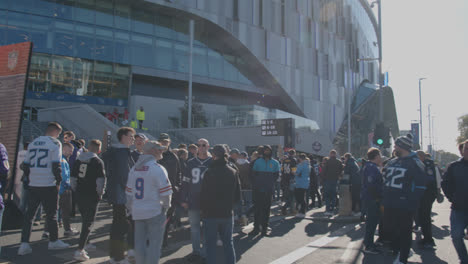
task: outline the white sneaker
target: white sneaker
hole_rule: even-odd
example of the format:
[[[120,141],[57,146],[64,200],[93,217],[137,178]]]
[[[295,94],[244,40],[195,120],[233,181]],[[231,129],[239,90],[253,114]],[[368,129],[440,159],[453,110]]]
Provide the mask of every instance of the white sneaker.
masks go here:
[[[84,248],[87,252],[90,251],[96,251],[97,249],[97,248],[94,244],[88,243]]]
[[[217,246],[223,246],[223,242],[219,239],[217,241]]]
[[[88,253],[84,250],[76,250],[74,254],[74,260],[82,262],[89,260],[91,258],[86,254]]]
[[[131,250],[128,250],[127,254],[127,258],[130,259],[128,260],[135,259],[135,251],[133,249],[129,249]]]
[[[49,242],[48,247],[49,250],[56,250],[69,248],[70,246],[69,244],[64,242],[60,240],[56,240],[55,242]]]
[[[26,255],[32,253],[32,249],[29,244],[29,243],[22,242],[20,245],[20,246],[18,250],[17,254],[23,256],[21,255]]]
[[[64,236],[66,237],[79,235],[80,233],[79,231],[73,228],[69,229],[71,230],[65,231],[64,232]]]

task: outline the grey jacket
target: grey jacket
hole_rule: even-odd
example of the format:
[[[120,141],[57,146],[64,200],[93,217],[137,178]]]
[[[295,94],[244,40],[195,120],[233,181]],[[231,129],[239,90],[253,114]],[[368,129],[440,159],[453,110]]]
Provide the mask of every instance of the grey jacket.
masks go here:
[[[125,190],[128,178],[129,171],[133,167],[135,163],[132,157],[130,149],[126,146],[122,144],[114,144],[109,150],[104,153],[102,157],[105,164],[106,169],[107,181],[107,189],[106,191],[109,203],[114,204],[125,205],[127,201],[126,194]]]

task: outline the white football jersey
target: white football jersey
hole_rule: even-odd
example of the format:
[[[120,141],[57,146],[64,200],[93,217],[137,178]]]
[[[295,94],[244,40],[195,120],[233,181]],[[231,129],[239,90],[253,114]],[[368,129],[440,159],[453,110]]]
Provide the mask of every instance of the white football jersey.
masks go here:
[[[172,194],[172,187],[170,183],[166,169],[157,163],[155,159],[147,162],[141,167],[137,169],[133,167],[129,174],[126,191],[128,195],[131,195],[132,202],[131,209],[133,220],[142,220],[151,218],[161,214],[161,209],[162,207],[160,199],[161,196],[167,196]]]
[[[40,136],[28,145],[28,152],[25,158],[24,163],[29,165],[30,169],[29,182],[29,186],[38,187],[48,187],[56,185],[56,180],[52,170],[52,164],[56,162],[60,163],[62,156],[62,147],[60,141],[54,138],[47,136]]]

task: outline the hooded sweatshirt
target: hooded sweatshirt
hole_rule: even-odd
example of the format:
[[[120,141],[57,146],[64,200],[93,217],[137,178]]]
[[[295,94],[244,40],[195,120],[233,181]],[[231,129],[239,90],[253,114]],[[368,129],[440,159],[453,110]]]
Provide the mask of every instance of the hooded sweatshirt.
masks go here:
[[[134,166],[134,161],[131,155],[130,150],[127,146],[120,144],[116,144],[103,154],[103,160],[105,164],[106,169],[107,181],[107,187],[108,201],[112,204],[126,205],[126,197],[125,190],[128,178],[129,171]]]
[[[309,188],[310,178],[310,169],[311,171],[310,162],[307,160],[303,160],[297,167],[297,169],[295,173],[295,186],[296,188],[307,189]]]
[[[71,183],[72,189],[76,191],[78,199],[86,199],[94,202],[98,201],[104,192],[106,176],[105,175],[105,168],[104,163],[95,153],[91,152],[84,152],[79,156],[74,165],[72,169],[71,176]]]

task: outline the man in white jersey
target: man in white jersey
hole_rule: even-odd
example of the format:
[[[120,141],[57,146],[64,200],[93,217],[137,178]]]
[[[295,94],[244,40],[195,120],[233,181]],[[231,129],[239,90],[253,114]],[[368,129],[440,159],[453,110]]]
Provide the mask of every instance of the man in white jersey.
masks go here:
[[[159,261],[166,217],[166,212],[170,205],[172,191],[172,187],[166,170],[163,166],[158,164],[156,161],[162,159],[162,153],[168,148],[155,141],[148,141],[143,148],[143,155],[141,155],[129,174],[126,190],[127,194],[127,206],[135,223],[135,258],[137,264],[158,263]]]
[[[28,147],[28,152],[24,161],[25,184],[29,189],[28,206],[26,210],[23,225],[21,239],[21,244],[18,250],[18,255],[25,255],[33,252],[29,244],[32,220],[40,203],[42,203],[46,214],[46,219],[48,230],[50,234],[49,239],[48,249],[52,250],[68,248],[70,245],[58,239],[57,210],[58,192],[58,188],[62,179],[60,162],[62,155],[61,143],[57,139],[62,131],[62,127],[58,123],[50,122],[47,127],[45,136],[37,137]]]

